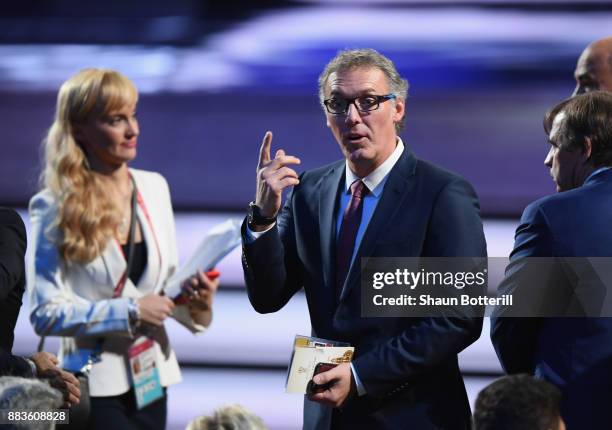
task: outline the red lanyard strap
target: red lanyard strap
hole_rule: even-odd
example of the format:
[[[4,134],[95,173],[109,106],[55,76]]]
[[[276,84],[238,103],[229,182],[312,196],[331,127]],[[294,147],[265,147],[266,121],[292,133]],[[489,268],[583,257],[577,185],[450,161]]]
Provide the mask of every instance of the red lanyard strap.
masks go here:
[[[128,240],[128,253],[126,257],[127,262],[125,270],[114,290],[113,294],[113,298],[120,297],[122,293],[130,273],[133,262],[135,240],[136,222],[137,200],[138,192],[134,178],[130,174],[130,178],[133,186],[131,201],[131,209],[130,224]]]

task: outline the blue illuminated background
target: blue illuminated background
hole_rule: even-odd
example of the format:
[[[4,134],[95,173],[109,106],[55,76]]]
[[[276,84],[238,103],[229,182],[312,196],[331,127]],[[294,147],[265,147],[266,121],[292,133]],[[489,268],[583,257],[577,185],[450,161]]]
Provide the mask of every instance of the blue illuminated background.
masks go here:
[[[492,1],[263,1],[259,2],[149,1],[104,1],[94,2],[25,0],[0,11],[0,126],[2,131],[0,165],[0,204],[23,209],[37,188],[40,141],[51,122],[57,88],[68,77],[83,67],[110,67],[129,75],[142,92],[138,108],[141,130],[138,158],[132,166],[161,172],[169,181],[177,216],[181,258],[185,258],[197,244],[198,233],[229,216],[238,218],[254,195],[254,174],[260,141],[266,129],[274,132],[273,146],[299,156],[304,170],[334,161],[342,155],[327,128],[317,97],[317,75],[340,48],[370,46],[390,57],[411,84],[403,139],[417,155],[466,176],[480,196],[490,256],[506,256],[510,250],[517,218],[527,203],[555,190],[543,160],[548,149],[541,123],[545,110],[572,93],[575,60],[587,43],[612,33],[612,9],[606,2]],[[301,398],[283,393],[284,371],[294,333],[308,334],[309,322],[303,295],[298,295],[280,314],[259,316],[250,308],[244,291],[237,251],[221,264],[224,288],[219,294],[213,327],[197,341],[171,323],[173,341],[187,380],[170,390],[169,428],[181,429],[192,417],[223,403],[240,402],[261,415],[273,429],[299,428],[301,421]],[[481,339],[460,357],[472,401],[478,390],[501,372],[485,330]],[[19,323],[15,351],[27,355],[37,342],[27,320],[25,303]]]

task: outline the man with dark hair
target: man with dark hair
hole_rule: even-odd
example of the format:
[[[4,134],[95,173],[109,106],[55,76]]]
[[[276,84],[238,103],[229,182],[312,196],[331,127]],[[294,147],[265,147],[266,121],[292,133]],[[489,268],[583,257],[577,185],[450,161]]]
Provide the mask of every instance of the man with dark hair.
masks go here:
[[[561,394],[558,388],[547,382],[525,374],[501,377],[481,390],[476,400],[473,421],[473,430],[565,430],[565,425],[560,415],[560,408]]]
[[[486,257],[486,248],[476,195],[470,184],[460,177],[415,157],[397,134],[404,117],[408,83],[399,75],[392,61],[372,49],[341,51],[327,66],[319,78],[320,100],[327,123],[344,156],[342,160],[298,175],[290,166],[301,161],[280,149],[271,157],[271,133],[266,133],[260,152],[256,196],[243,227],[243,266],[250,302],[259,313],[274,312],[282,308],[298,290],[304,288],[310,312],[313,336],[349,343],[356,347],[354,359],[315,376],[314,383],[329,387],[304,401],[304,429],[393,429],[409,427],[416,429],[467,429],[471,423],[469,406],[456,355],[480,336],[482,318],[439,317],[407,318],[361,318],[361,257]],[[282,190],[292,186],[292,190],[281,211]]]
[[[573,94],[575,95],[597,90],[612,92],[612,37],[607,37],[596,41],[587,46],[580,56],[575,70],[574,75],[577,84]]]
[[[54,387],[62,390],[68,403],[78,403],[80,394],[78,380],[71,374],[62,370],[57,367],[58,361],[54,355],[47,352],[39,352],[28,358],[11,355],[14,338],[14,329],[22,303],[22,299],[25,289],[25,277],[24,258],[26,250],[26,233],[24,224],[19,215],[14,211],[6,208],[0,208],[0,376],[6,376],[39,377],[48,379]]]
[[[553,107],[546,115],[544,121],[545,132],[557,140],[549,139],[551,146],[545,161],[545,165],[551,168],[551,174],[557,185],[557,192],[564,191],[581,186],[587,176],[597,169],[612,166],[612,125],[609,121],[612,117],[612,95],[599,91],[591,96],[568,99]],[[567,166],[558,162],[553,164],[555,157],[564,156],[568,153],[578,155],[577,159],[583,159],[588,162],[569,165],[578,170],[570,174],[566,174],[558,170]]]
[[[497,294],[514,294],[515,307],[519,301],[531,308],[526,318],[510,318],[517,309],[497,308],[492,319],[491,337],[501,363],[508,373],[531,373],[558,386],[563,393],[562,414],[569,429],[593,429],[612,420],[612,318],[591,318],[612,315],[604,301],[610,286],[605,284],[612,266],[600,257],[612,257],[612,104],[612,94],[596,91],[573,97],[558,104],[545,116],[545,126],[551,146],[545,161],[559,193],[539,199],[525,209],[516,232],[515,243],[505,277]],[[605,262],[603,273],[598,263]]]

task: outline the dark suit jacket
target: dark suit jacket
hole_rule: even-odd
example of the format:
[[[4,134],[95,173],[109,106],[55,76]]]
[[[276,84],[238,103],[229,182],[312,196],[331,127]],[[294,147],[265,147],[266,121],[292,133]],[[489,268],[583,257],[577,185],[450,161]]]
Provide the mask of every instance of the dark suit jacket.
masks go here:
[[[335,263],[335,223],[339,193],[344,182],[345,161],[302,173],[299,183],[288,197],[275,227],[250,244],[244,242],[243,265],[250,302],[258,312],[266,313],[280,310],[298,290],[304,287],[314,336],[348,342],[355,346],[354,367],[367,392],[365,396],[353,398],[341,412],[334,414],[334,428],[362,428],[393,429],[408,426],[417,429],[464,429],[469,427],[470,409],[457,361],[457,354],[480,336],[482,320],[466,318],[361,318],[361,305],[359,264],[352,265],[340,301],[336,304],[334,283]],[[390,174],[381,197],[363,238],[355,262],[363,256],[388,257],[448,256],[486,256],[486,246],[479,214],[478,200],[471,186],[462,178],[415,158],[407,146]],[[304,429],[330,429],[332,409],[305,399]]]
[[[27,376],[33,376],[30,365],[23,358],[14,356],[11,354],[14,338],[14,330],[22,302],[22,298],[25,288],[25,278],[24,259],[26,248],[26,234],[23,222],[17,213],[10,209],[0,208],[0,375]]]
[[[524,212],[516,232],[515,244],[505,278],[499,288],[499,294],[513,293],[517,295],[542,296],[556,303],[555,315],[575,314],[575,300],[582,293],[576,289],[580,278],[580,288],[584,290],[586,275],[590,278],[588,288],[599,288],[584,269],[591,266],[589,260],[572,257],[612,257],[612,169],[589,178],[582,187],[543,198],[529,205]],[[563,393],[562,412],[568,429],[589,429],[606,427],[612,420],[612,318],[503,318],[510,310],[498,309],[492,319],[491,337],[501,363],[508,373],[528,372],[543,378],[560,387]],[[538,271],[539,282],[525,281],[521,274],[534,269]],[[527,257],[561,257],[552,262],[527,259]],[[592,295],[601,296],[601,291],[592,290]],[[612,265],[608,265],[608,272],[612,271]]]

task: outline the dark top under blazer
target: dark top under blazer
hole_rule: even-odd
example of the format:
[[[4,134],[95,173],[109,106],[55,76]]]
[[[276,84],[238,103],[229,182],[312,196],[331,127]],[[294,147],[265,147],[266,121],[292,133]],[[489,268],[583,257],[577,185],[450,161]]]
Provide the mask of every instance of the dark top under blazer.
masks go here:
[[[560,387],[563,393],[562,413],[568,429],[591,429],[607,427],[612,419],[612,318],[498,318],[504,315],[497,312],[492,321],[491,337],[501,363],[508,373],[532,373],[549,381]],[[561,303],[563,296],[569,296],[575,283],[561,267],[553,266],[545,285],[518,285],[518,275],[522,270],[529,270],[527,257],[612,257],[612,170],[607,170],[590,178],[579,188],[546,197],[531,204],[525,209],[516,232],[514,249],[511,255],[506,277],[499,288],[500,294],[517,293],[540,294]]]
[[[24,259],[26,248],[26,233],[24,224],[19,215],[11,209],[0,208],[0,375],[26,376],[31,377],[33,373],[28,362],[22,358],[12,355],[12,350],[14,339],[14,330],[22,303],[22,299],[25,289],[25,274]]]
[[[353,365],[368,394],[351,400],[341,413],[334,413],[334,428],[361,428],[394,429],[409,426],[416,429],[469,429],[470,409],[457,361],[457,354],[480,336],[482,319],[418,318],[361,318],[359,267],[356,263],[349,273],[340,301],[336,304],[334,283],[335,225],[338,197],[344,183],[345,165],[343,161],[302,173],[299,183],[288,197],[275,227],[250,244],[243,240],[243,265],[249,300],[259,313],[275,312],[284,306],[296,291],[304,287],[314,336],[348,342],[356,347]],[[486,256],[486,248],[476,195],[472,187],[462,178],[414,157],[407,146],[390,173],[382,195],[362,240],[355,261],[364,256],[391,257],[439,256]],[[331,424],[332,409],[305,399],[304,429],[329,429]]]

